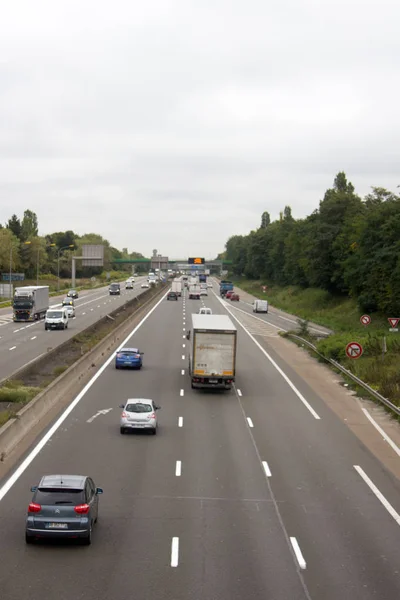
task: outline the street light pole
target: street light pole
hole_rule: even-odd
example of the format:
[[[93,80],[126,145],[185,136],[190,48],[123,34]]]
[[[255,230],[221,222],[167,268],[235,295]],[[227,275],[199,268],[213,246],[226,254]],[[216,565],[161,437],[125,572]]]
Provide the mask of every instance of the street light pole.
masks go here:
[[[10,300],[12,297],[11,278],[12,274],[12,244],[11,242],[10,251],[10,265],[9,282],[9,292]]]
[[[57,275],[57,291],[59,291],[60,275],[60,253],[64,250],[70,248],[74,248],[74,244],[71,244],[64,247],[60,248],[59,247],[57,261],[58,266]]]
[[[39,246],[37,253],[37,281],[36,285],[38,286],[39,284],[39,258],[40,248]]]

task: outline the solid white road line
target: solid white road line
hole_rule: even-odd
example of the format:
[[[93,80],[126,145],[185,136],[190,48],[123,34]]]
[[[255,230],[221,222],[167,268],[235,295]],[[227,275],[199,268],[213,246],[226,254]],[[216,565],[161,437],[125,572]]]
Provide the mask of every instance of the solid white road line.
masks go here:
[[[271,477],[272,475],[271,471],[270,470],[267,462],[266,461],[262,461],[263,466],[265,473],[267,477]]]
[[[290,541],[292,545],[296,558],[301,569],[306,569],[306,562],[303,556],[296,538],[294,537],[290,537]]]
[[[184,396],[184,389],[181,389],[180,391],[180,395],[181,397]]]
[[[174,537],[172,538],[171,551],[171,567],[177,567],[179,563],[179,539],[178,537]]]
[[[156,304],[144,317],[122,342],[116,350],[112,352],[110,356],[81,391],[75,398],[47,432],[4,484],[0,489],[0,502],[6,494],[21,476],[51,438],[63,423],[85,395],[114,359],[116,353],[126,346],[130,339],[164,300],[167,294],[167,291]]]
[[[181,461],[176,461],[176,467],[175,474],[177,477],[181,476]]]
[[[309,403],[295,386],[289,378],[279,366],[272,358],[268,353],[255,338],[237,318],[226,305],[225,308],[230,315],[236,320],[246,333],[253,341],[261,351],[274,367],[280,374],[289,386],[296,395],[311,413],[315,419],[320,420],[319,416]],[[220,302],[224,306],[224,302],[217,296],[216,297]]]
[[[29,339],[34,340],[37,338],[37,337],[38,336],[34,336]]]
[[[178,427],[183,427],[183,417],[179,417],[178,420]]]
[[[254,425],[251,418],[247,417],[248,424],[252,429],[254,426]]]
[[[392,506],[375,485],[371,480],[366,474],[361,467],[357,465],[353,465],[355,469],[363,479],[368,486],[369,486],[371,490],[379,500],[396,522],[400,526],[400,516]]]
[[[391,446],[398,456],[400,456],[400,449],[386,433],[378,424],[373,418],[370,414],[367,409],[363,408],[361,409],[372,424],[379,432],[387,443]]]
[[[184,375],[185,373],[184,369],[181,370],[181,375]]]
[[[241,398],[242,394],[242,393],[240,389],[237,389],[237,393],[239,397],[240,396]]]
[[[16,346],[14,346],[8,349],[11,351],[13,350],[16,349]]]

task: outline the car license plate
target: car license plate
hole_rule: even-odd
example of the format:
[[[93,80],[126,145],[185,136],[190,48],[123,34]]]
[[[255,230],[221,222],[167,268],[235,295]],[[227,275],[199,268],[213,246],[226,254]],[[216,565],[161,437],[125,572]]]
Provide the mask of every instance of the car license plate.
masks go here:
[[[49,523],[45,526],[49,529],[67,529],[68,527],[67,523]]]
[[[132,363],[129,361],[125,361],[124,363],[125,365],[129,365]]]
[[[210,378],[209,383],[218,383],[218,380],[216,379],[211,379]]]

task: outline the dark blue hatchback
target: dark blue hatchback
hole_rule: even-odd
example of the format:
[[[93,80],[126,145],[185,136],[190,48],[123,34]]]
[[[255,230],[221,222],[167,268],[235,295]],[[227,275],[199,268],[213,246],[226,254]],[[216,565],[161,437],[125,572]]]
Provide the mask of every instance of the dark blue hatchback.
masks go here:
[[[142,366],[142,357],[144,353],[139,351],[139,349],[135,348],[123,348],[117,352],[116,356],[115,365],[116,368],[135,368],[140,369]]]

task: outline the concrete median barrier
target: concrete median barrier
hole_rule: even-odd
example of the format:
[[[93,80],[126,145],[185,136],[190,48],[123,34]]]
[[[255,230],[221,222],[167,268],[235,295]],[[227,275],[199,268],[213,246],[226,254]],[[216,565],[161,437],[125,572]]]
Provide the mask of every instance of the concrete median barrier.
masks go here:
[[[0,461],[5,461],[10,454],[32,429],[43,421],[43,428],[47,425],[45,419],[49,411],[59,408],[59,412],[79,392],[110,355],[126,337],[133,327],[160,298],[166,291],[168,286],[163,286],[145,292],[114,311],[76,336],[89,335],[95,333],[100,323],[108,321],[110,317],[114,319],[113,323],[121,319],[121,312],[125,318],[114,327],[107,335],[38,394],[12,418],[0,428]],[[76,344],[76,339],[72,338],[34,362],[15,372],[9,379],[17,380],[29,378],[42,363],[55,362],[56,356],[61,352],[65,351],[69,344]]]

